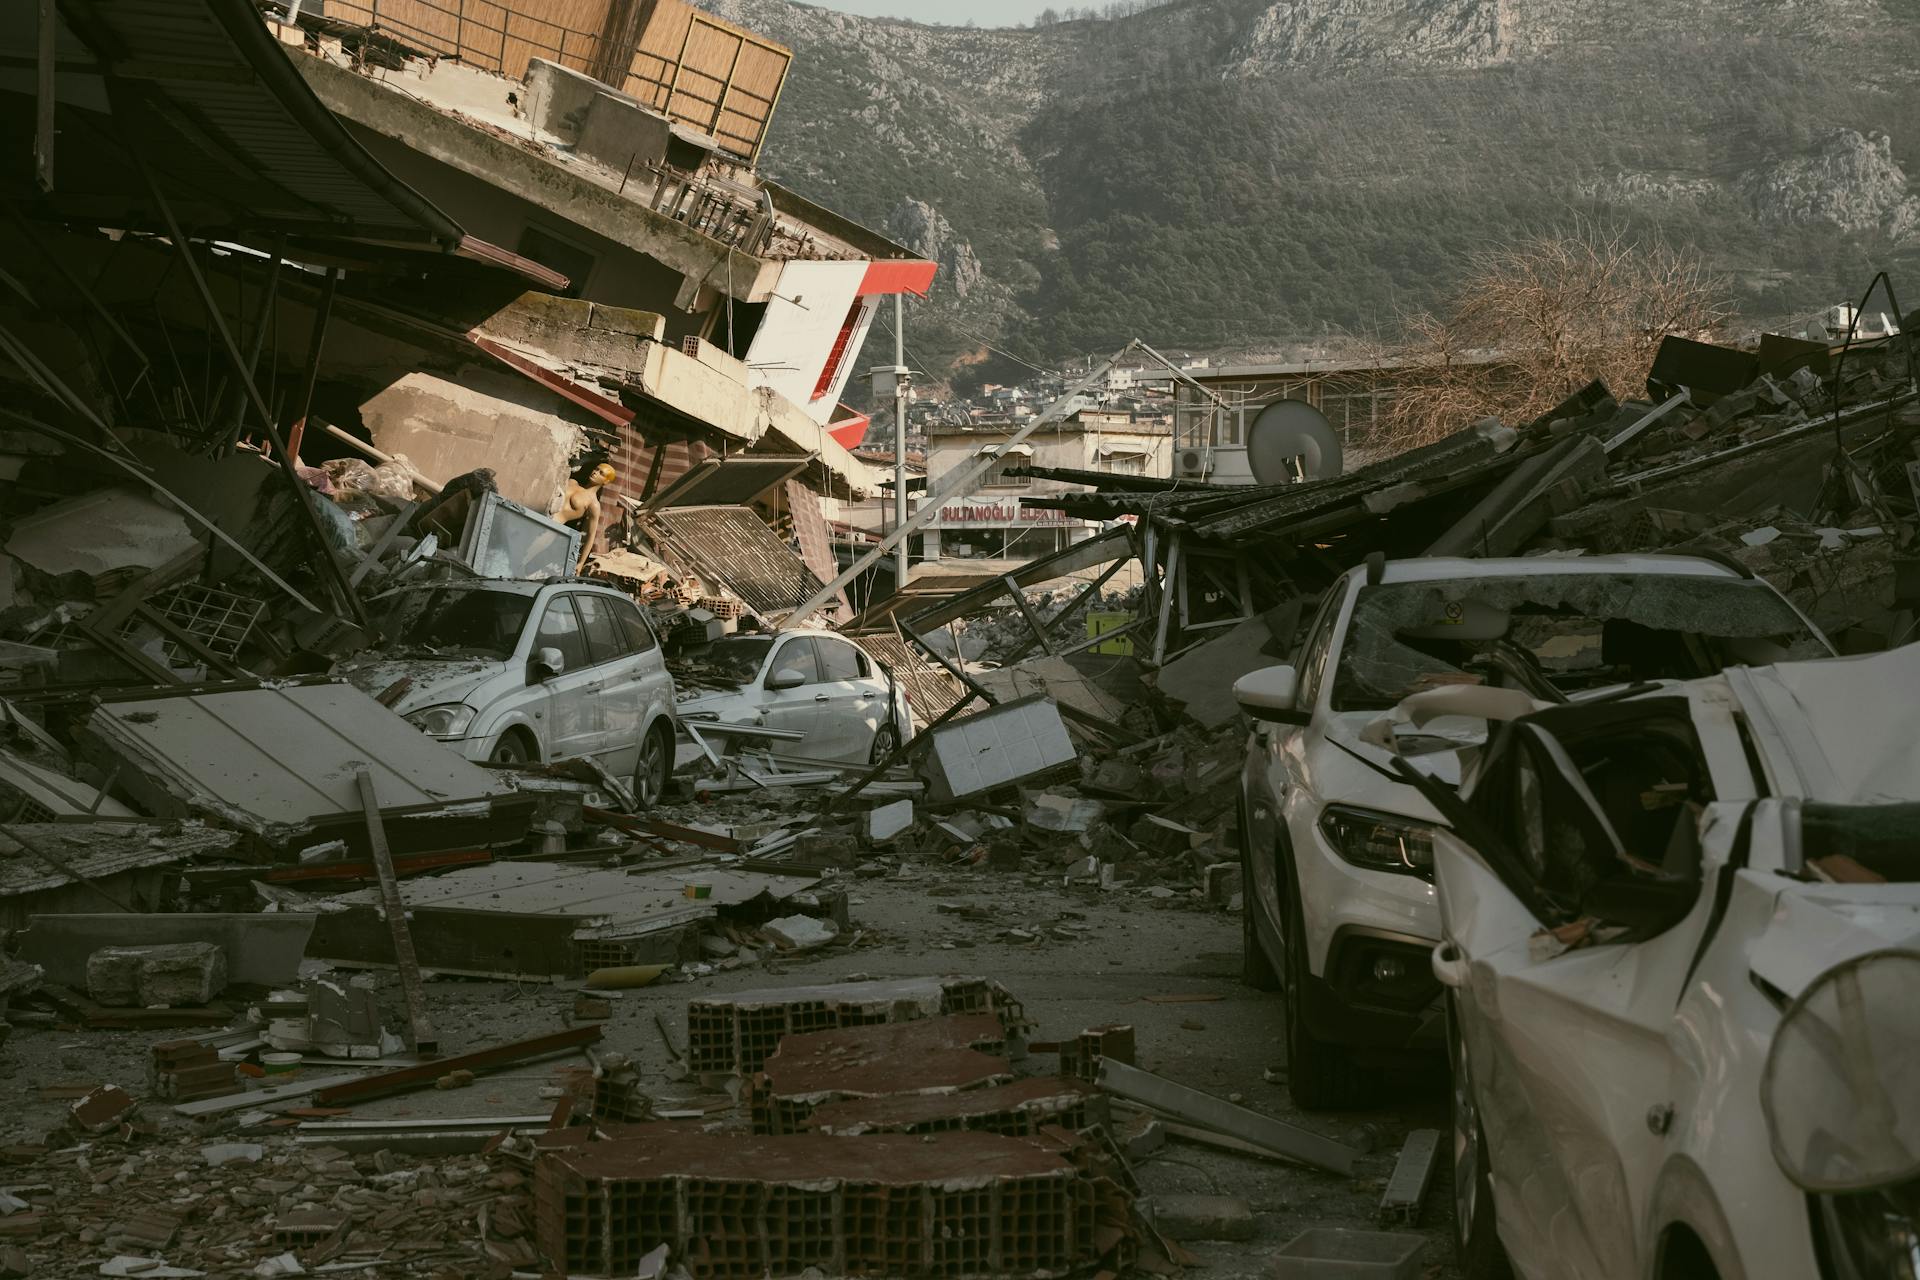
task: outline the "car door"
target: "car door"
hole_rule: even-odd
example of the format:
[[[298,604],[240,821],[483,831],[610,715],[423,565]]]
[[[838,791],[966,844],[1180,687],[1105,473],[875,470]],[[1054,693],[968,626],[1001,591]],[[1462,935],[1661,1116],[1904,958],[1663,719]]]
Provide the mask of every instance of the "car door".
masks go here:
[[[1277,856],[1290,779],[1287,745],[1305,729],[1276,723],[1261,723],[1254,726],[1246,780],[1247,790],[1246,837],[1249,860],[1248,900],[1259,907],[1257,919],[1277,941],[1286,919],[1280,908]],[[1327,592],[1294,661],[1297,686],[1296,705],[1303,710],[1313,708],[1327,664],[1340,606],[1346,595],[1346,581],[1342,579]]]
[[[544,675],[530,662],[529,681],[537,681],[544,698],[542,741],[548,761],[592,754],[600,742],[601,712],[597,692],[603,674],[595,669],[572,593],[560,592],[550,595],[542,606],[531,641],[530,658],[537,658],[543,649],[556,650],[561,660],[561,671]]]
[[[1692,888],[1678,896],[1686,917],[1643,941],[1563,949],[1546,926],[1552,904],[1570,897],[1561,868],[1578,863],[1604,869],[1629,845],[1588,782],[1607,762],[1577,761],[1553,735],[1524,720],[1509,726],[1497,755],[1491,751],[1461,821],[1486,847],[1471,846],[1453,830],[1436,832],[1435,869],[1443,939],[1433,967],[1450,990],[1487,1145],[1500,1236],[1522,1276],[1593,1280],[1641,1274],[1646,1241],[1638,1239],[1652,1176],[1664,1153],[1664,1138],[1647,1117],[1671,1098],[1675,1065],[1668,1037],[1706,914],[1706,900]]]
[[[815,699],[821,695],[819,667],[813,638],[808,636],[788,636],[779,643],[763,671],[759,698],[765,722],[769,727],[803,734],[802,740],[784,740],[769,744],[775,753],[813,757],[820,704]],[[787,689],[777,690],[766,687],[779,673],[796,670],[803,678],[799,684]]]
[[[638,684],[641,696],[641,730],[659,716],[670,715],[675,700],[672,677],[666,666],[659,640],[635,603],[625,598],[606,597],[610,602],[616,621],[625,632],[632,657],[632,677]]]
[[[853,645],[836,637],[820,636],[813,638],[822,678],[815,699],[818,710],[809,754],[815,758],[838,761],[863,762],[868,759],[875,733],[885,717],[885,688],[876,688],[871,661]]]
[[[637,761],[639,737],[643,723],[644,689],[636,677],[635,664],[624,630],[614,615],[612,597],[592,592],[572,592],[571,596],[579,614],[598,686],[589,685],[599,705],[593,754],[616,778],[630,776]]]

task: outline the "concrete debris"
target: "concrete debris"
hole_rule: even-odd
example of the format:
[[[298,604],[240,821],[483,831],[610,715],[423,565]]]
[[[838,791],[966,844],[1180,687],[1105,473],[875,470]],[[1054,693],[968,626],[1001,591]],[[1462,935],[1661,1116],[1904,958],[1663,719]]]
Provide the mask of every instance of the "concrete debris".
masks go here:
[[[102,948],[87,959],[85,984],[93,1001],[108,1007],[143,1007],[204,1006],[227,988],[226,954],[220,947],[205,942],[147,946]]]
[[[797,915],[772,920],[761,926],[761,931],[784,950],[804,951],[827,945],[838,937],[839,931],[832,921]]]
[[[1254,1237],[1257,1227],[1255,1216],[1246,1200],[1231,1196],[1186,1194],[1164,1194],[1142,1201],[1140,1207],[1153,1226],[1167,1238],[1180,1241],[1197,1240],[1246,1240]]]

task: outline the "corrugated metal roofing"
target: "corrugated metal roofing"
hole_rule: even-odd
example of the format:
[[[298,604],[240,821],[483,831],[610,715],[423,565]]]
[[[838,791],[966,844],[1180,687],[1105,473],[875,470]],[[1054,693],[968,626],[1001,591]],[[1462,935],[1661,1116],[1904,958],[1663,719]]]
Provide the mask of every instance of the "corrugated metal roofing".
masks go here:
[[[22,182],[26,166],[7,167],[17,195],[34,197],[60,216],[141,230],[160,229],[161,221],[141,175],[140,161],[150,166],[185,228],[194,235],[240,239],[266,234],[353,240],[456,251],[464,240],[461,227],[377,163],[311,91],[250,0],[115,0],[107,5],[61,0],[56,87],[58,108],[53,190],[47,195]],[[12,138],[29,139],[35,107],[30,76],[0,82],[0,114]],[[35,23],[29,19],[0,34],[0,52],[33,66]]]
[[[647,512],[645,519],[668,541],[665,550],[689,560],[702,577],[725,585],[754,612],[768,618],[791,612],[825,584],[751,509],[741,506],[673,507]]]

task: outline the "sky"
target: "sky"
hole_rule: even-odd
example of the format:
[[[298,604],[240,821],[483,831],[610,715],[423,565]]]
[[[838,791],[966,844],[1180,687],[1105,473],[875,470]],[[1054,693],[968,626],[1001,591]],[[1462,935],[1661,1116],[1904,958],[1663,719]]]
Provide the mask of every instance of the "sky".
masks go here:
[[[970,19],[981,27],[1003,27],[1028,22],[1046,8],[1087,7],[1087,0],[1011,0],[808,0],[821,7],[867,16],[906,18],[927,23],[962,25]]]

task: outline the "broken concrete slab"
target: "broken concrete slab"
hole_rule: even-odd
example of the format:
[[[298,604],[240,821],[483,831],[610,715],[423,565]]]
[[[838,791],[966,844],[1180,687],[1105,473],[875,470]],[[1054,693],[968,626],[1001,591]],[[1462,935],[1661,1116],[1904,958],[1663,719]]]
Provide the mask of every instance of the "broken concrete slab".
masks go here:
[[[761,926],[761,931],[784,950],[801,951],[811,950],[830,944],[839,936],[839,929],[832,921],[801,915],[794,915],[771,920]]]
[[[1097,1081],[1106,1091],[1176,1117],[1232,1134],[1238,1134],[1274,1152],[1344,1176],[1350,1176],[1360,1152],[1351,1147],[1110,1058],[1100,1059]]]
[[[868,815],[868,836],[873,843],[881,843],[892,839],[912,826],[914,821],[914,807],[912,801],[903,799],[872,809]]]
[[[36,915],[19,938],[19,956],[43,966],[48,981],[82,989],[88,986],[88,958],[101,948],[115,946],[154,946],[195,942],[215,945],[223,952],[228,982],[279,987],[295,982],[317,915],[307,913],[274,911],[266,913],[201,913]],[[221,835],[221,843],[230,848],[232,836]]]
[[[820,883],[812,874],[776,875],[715,868],[629,872],[527,860],[474,866],[407,882],[407,902],[414,951],[422,969],[474,977],[578,978],[596,968],[677,963],[699,957],[699,936],[714,917],[738,911],[770,910]],[[344,964],[385,967],[394,964],[392,936],[380,914],[382,897],[376,888],[336,896],[331,901],[347,909],[324,912],[314,930],[310,954]],[[705,897],[689,898],[686,889],[693,880],[707,889]]]
[[[787,1035],[755,1079],[751,1096],[755,1133],[792,1134],[808,1130],[813,1109],[825,1103],[923,1093],[949,1094],[1011,1083],[1015,1074],[1004,1052],[1006,1031],[992,1014],[981,1013]]]
[[[201,544],[188,522],[171,507],[133,489],[110,487],[53,503],[15,521],[4,549],[7,554],[49,576],[78,572],[96,580],[112,574],[130,583],[135,578],[200,550]]]
[[[1106,807],[1101,801],[1047,792],[1030,797],[1026,807],[1025,818],[1028,826],[1042,831],[1073,834],[1089,830],[1104,817]]]
[[[203,941],[159,945],[103,948],[89,956],[86,967],[87,989],[94,1002],[109,1007],[181,1007],[204,1006],[227,987],[226,956],[220,947]]]
[[[348,683],[317,682],[207,691],[161,690],[149,695],[121,696],[99,703],[80,733],[82,748],[102,769],[120,769],[120,784],[146,811],[162,817],[200,817],[256,836],[281,856],[309,845],[342,838],[357,856],[367,857],[367,829],[355,771],[365,766],[373,777],[393,852],[399,853],[493,845],[523,836],[534,802],[506,779],[474,764]]]
[[[1234,681],[1247,673],[1287,661],[1286,651],[1299,610],[1297,604],[1290,609],[1276,609],[1272,614],[1285,614],[1286,635],[1277,634],[1274,619],[1269,615],[1247,619],[1217,638],[1196,647],[1159,669],[1154,683],[1162,693],[1181,702],[1187,715],[1208,729],[1217,729],[1233,721],[1240,713],[1232,691]]]
[[[1036,656],[1009,667],[971,673],[976,683],[994,696],[1001,705],[1031,696],[1047,696],[1058,704],[1110,723],[1118,723],[1127,710],[1127,704],[1102,689],[1068,660],[1060,657]]]

